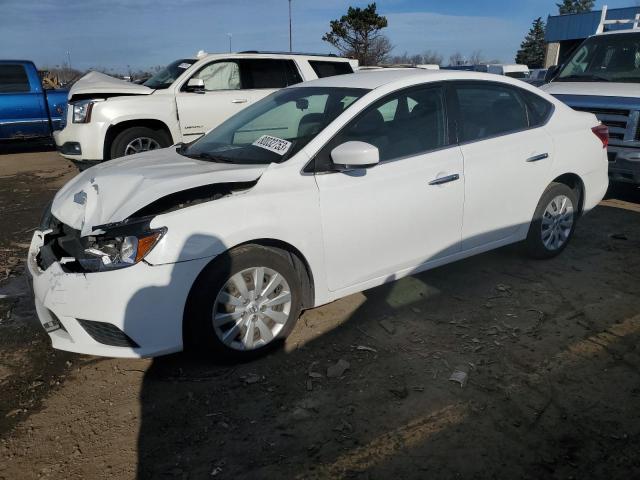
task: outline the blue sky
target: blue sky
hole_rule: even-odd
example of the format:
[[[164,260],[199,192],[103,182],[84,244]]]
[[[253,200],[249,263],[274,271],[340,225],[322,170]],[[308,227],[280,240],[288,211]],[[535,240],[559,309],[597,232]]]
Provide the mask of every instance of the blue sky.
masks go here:
[[[62,64],[70,50],[72,66],[83,69],[99,66],[121,70],[165,64],[177,58],[194,55],[200,49],[212,52],[228,50],[228,32],[232,34],[233,51],[250,49],[271,50],[288,50],[288,33],[287,0],[0,0],[0,58],[30,58],[42,67]],[[381,0],[377,2],[379,12],[388,17],[389,25],[385,32],[395,46],[393,53],[419,53],[428,49],[438,51],[446,58],[456,50],[466,55],[480,49],[486,58],[512,61],[515,53],[534,18],[557,13],[556,0]],[[333,48],[320,39],[328,29],[329,21],[340,17],[349,5],[364,6],[369,2],[342,0],[292,0],[294,51],[331,52]],[[598,0],[596,9],[607,3],[610,8],[634,5],[634,0]]]

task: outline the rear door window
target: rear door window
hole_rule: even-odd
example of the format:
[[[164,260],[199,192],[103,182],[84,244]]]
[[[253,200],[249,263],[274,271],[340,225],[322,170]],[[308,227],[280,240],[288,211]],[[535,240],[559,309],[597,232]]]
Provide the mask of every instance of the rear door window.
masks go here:
[[[4,65],[0,65],[0,93],[15,93],[30,92],[30,86],[27,74],[24,66],[15,64],[6,64]]]
[[[321,78],[344,74],[354,73],[350,63],[346,61],[342,62],[320,61],[314,60],[310,60],[309,63],[318,77]]]
[[[302,79],[293,60],[281,59],[244,59],[240,60],[242,75],[242,80],[243,88],[250,89],[273,89],[282,88],[299,83],[303,80]]]
[[[505,134],[525,129],[529,127],[526,104],[515,89],[497,84],[470,84],[456,85],[455,89],[459,112],[459,137],[461,142],[477,141],[486,138]]]

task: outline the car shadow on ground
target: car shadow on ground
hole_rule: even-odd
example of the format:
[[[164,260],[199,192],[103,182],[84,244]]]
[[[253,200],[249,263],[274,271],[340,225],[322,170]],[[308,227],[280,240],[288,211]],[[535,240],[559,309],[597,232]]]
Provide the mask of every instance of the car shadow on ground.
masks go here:
[[[507,247],[377,287],[304,314],[285,348],[254,362],[228,365],[180,353],[155,359],[146,372],[140,395],[141,423],[138,438],[138,478],[158,478],[165,475],[181,478],[426,478],[609,478],[637,472],[640,426],[635,410],[640,398],[640,357],[637,347],[640,339],[640,258],[640,213],[602,206],[583,219],[589,228],[579,225],[573,242],[559,258],[537,262],[521,257],[518,246]],[[625,237],[593,227],[606,218],[620,228]],[[448,378],[457,369],[463,385]]]

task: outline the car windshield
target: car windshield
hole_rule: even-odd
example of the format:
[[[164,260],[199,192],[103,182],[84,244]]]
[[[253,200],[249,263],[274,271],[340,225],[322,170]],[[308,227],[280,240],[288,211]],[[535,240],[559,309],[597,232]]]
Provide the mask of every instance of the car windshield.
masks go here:
[[[193,143],[178,149],[178,153],[193,158],[218,162],[244,164],[258,164],[281,163],[299,151],[354,102],[369,91],[365,89],[330,87],[298,87],[280,90],[241,111]]]
[[[555,79],[555,81],[594,82],[640,82],[640,34],[618,34],[602,35],[589,38],[581,45],[564,66]]]
[[[166,89],[187,69],[197,61],[194,59],[180,59],[168,65],[142,84],[153,89]]]

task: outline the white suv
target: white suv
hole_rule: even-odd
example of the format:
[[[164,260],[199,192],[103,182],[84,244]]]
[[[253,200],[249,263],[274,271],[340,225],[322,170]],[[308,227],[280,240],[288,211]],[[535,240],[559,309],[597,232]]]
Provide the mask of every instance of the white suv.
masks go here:
[[[246,52],[234,54],[200,54],[195,58],[180,59],[172,63],[141,85],[128,82],[97,72],[91,72],[74,84],[69,93],[69,106],[64,129],[53,133],[59,152],[67,159],[85,162],[85,166],[95,162],[166,147],[179,142],[191,142],[232,115],[278,89],[312,79],[353,72],[353,60],[332,56]]]
[[[529,254],[539,258],[552,258],[567,246],[579,217],[600,202],[608,186],[606,149],[607,131],[592,114],[577,112],[534,87],[507,77],[460,71],[428,71],[416,69],[336,76],[285,88],[243,110],[192,144],[121,158],[95,166],[72,179],[56,195],[32,241],[28,263],[33,280],[37,312],[56,348],[91,354],[117,356],[149,356],[178,351],[188,340],[216,352],[237,357],[257,355],[287,337],[301,311],[415,273],[514,242],[524,241]]]

